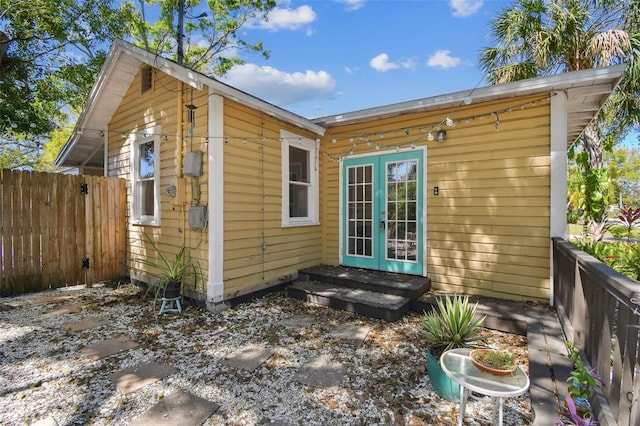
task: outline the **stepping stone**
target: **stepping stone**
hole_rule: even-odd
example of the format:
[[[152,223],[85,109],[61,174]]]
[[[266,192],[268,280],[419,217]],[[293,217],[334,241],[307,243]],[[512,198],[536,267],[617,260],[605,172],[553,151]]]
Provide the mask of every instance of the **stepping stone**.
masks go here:
[[[77,303],[72,303],[66,304],[53,311],[50,312],[46,315],[56,315],[72,313],[77,313],[81,312],[85,305],[84,303],[80,302],[75,302]]]
[[[310,316],[304,315],[294,315],[293,317],[286,319],[282,320],[279,324],[283,327],[289,329],[295,329],[293,330],[299,329],[306,328],[311,326],[314,320],[314,318]]]
[[[73,322],[62,324],[62,328],[66,328],[72,331],[80,331],[93,328],[102,325],[106,324],[110,321],[106,320],[89,319]]]
[[[366,327],[353,325],[349,324],[345,324],[337,327],[331,332],[328,335],[329,338],[359,341],[364,341],[366,337],[370,331],[370,327]]]
[[[32,423],[32,426],[58,426],[58,423],[50,416]]]
[[[117,388],[124,394],[133,392],[145,386],[177,372],[175,368],[165,363],[159,363],[152,362],[141,364],[115,372],[111,376],[111,380],[115,383]]]
[[[223,358],[222,363],[231,367],[246,370],[252,372],[270,357],[276,350],[257,345],[249,345],[230,354]]]
[[[219,408],[219,404],[214,403],[184,391],[176,390],[153,406],[132,422],[130,426],[173,426],[177,425],[184,426],[200,426]]]
[[[14,309],[15,309],[15,306],[7,304],[0,303],[0,312],[7,311]]]
[[[340,385],[346,373],[346,367],[340,363],[334,362],[326,356],[323,355],[310,362],[305,364],[298,370],[294,376],[294,380],[311,386],[322,388],[327,388]]]
[[[94,361],[101,359],[119,352],[137,347],[139,344],[123,336],[95,343],[82,349],[81,352]]]
[[[37,297],[33,299],[33,302],[38,303],[49,303],[67,300],[73,299],[78,297],[79,296],[65,295],[57,295],[53,296],[45,296]]]

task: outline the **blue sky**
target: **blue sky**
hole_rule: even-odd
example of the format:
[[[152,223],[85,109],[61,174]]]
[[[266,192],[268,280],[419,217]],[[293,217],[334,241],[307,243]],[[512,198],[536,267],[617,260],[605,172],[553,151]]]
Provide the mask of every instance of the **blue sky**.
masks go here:
[[[267,23],[254,23],[241,30],[241,37],[248,41],[262,40],[271,57],[267,60],[255,55],[242,56],[246,64],[232,69],[223,80],[236,87],[305,117],[312,118],[465,90],[486,85],[478,66],[478,51],[491,44],[488,37],[490,20],[512,2],[497,0],[293,0],[279,2]],[[201,12],[195,7],[193,14]]]

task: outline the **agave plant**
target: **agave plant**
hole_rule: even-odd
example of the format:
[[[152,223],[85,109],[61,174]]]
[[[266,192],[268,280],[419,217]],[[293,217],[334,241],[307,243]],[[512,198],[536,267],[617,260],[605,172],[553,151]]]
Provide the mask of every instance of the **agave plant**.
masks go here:
[[[468,296],[454,295],[448,296],[437,298],[437,308],[425,314],[421,321],[420,326],[434,357],[438,359],[441,354],[448,350],[457,348],[472,347],[478,342],[485,338],[479,333],[486,316],[476,317],[477,303],[471,304]]]
[[[153,239],[145,233],[144,236],[147,242],[150,244],[157,255],[158,259],[157,261],[147,258],[139,258],[135,260],[145,265],[157,269],[161,275],[161,282],[180,282],[187,276],[195,275],[195,268],[193,262],[184,260],[185,250],[184,246],[180,247],[177,253],[173,259],[171,259],[164,253],[160,249]]]

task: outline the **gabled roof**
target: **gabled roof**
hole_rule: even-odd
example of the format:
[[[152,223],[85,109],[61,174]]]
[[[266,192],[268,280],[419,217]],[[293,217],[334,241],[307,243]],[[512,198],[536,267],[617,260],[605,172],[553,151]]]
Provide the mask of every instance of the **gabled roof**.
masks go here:
[[[558,74],[504,84],[489,86],[476,89],[458,92],[351,112],[314,119],[314,122],[327,128],[340,125],[351,124],[416,112],[445,109],[449,108],[453,109],[463,104],[470,93],[473,104],[528,95],[565,91],[567,95],[567,145],[572,145],[581,135],[585,128],[595,117],[602,106],[621,79],[624,73],[625,65],[612,66]]]
[[[219,94],[318,135],[323,135],[326,129],[334,126],[361,122],[415,112],[453,108],[462,104],[469,95],[470,91],[463,91],[319,118],[310,120],[288,111],[192,70],[118,39],[113,45],[76,125],[76,129],[106,129],[108,124],[142,64],[147,64],[199,90],[207,86]],[[564,91],[567,95],[567,144],[571,145],[580,137],[585,128],[595,117],[606,100],[622,78],[625,65],[606,67],[565,73],[474,89],[472,93],[473,103],[477,103],[529,95]],[[96,132],[82,133],[76,130],[67,142],[56,159],[56,165],[75,167],[104,167],[103,138]]]
[[[319,135],[324,135],[324,128],[305,118],[283,109],[167,59],[151,53],[122,40],[116,40],[112,46],[95,84],[90,93],[86,104],[76,124],[76,129],[105,129],[122,100],[141,65],[147,64],[199,90],[207,86],[212,88],[214,92],[289,123]],[[56,159],[56,165],[76,167],[104,167],[104,152],[103,139],[98,132],[81,132],[77,130],[71,136]]]

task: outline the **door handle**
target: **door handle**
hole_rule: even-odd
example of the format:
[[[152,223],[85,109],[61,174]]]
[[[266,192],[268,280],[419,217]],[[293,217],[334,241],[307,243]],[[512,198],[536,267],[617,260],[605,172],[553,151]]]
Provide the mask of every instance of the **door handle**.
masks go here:
[[[385,229],[385,221],[386,220],[382,219],[379,224],[379,229],[380,231],[384,231]]]

